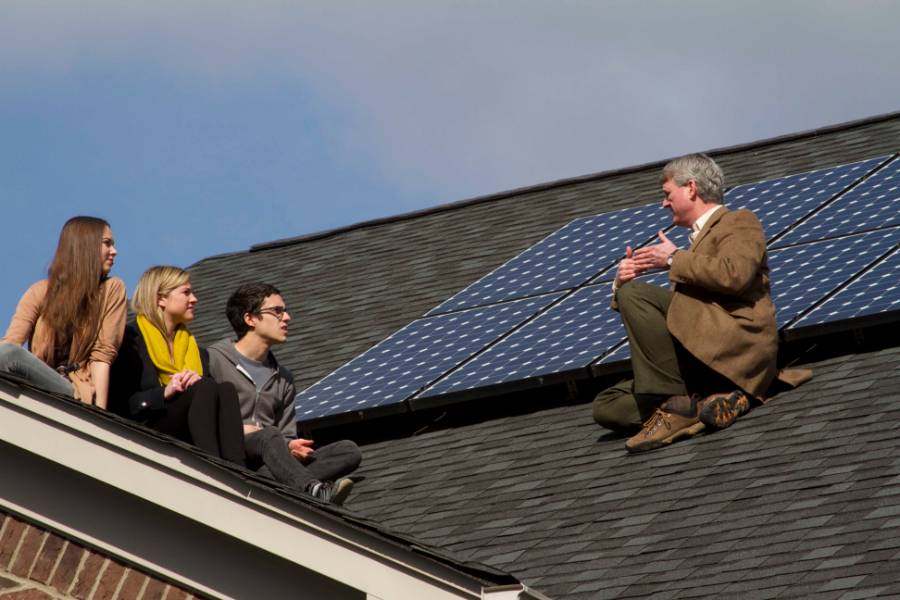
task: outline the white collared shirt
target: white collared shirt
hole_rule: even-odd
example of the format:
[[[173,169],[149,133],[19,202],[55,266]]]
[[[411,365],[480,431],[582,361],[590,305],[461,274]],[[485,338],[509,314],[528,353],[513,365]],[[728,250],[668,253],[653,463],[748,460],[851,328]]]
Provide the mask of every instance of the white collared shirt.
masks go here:
[[[706,211],[693,223],[688,237],[691,244],[711,217],[715,211],[722,207],[722,205],[715,205]]]

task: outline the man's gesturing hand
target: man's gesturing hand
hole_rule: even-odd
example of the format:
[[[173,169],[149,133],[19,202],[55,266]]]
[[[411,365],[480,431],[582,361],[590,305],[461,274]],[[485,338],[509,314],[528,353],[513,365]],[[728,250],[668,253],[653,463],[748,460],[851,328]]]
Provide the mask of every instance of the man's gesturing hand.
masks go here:
[[[639,272],[649,269],[667,267],[667,258],[678,249],[673,242],[668,239],[661,229],[657,234],[661,243],[638,249],[634,254],[633,260]]]
[[[641,269],[638,269],[633,258],[633,251],[630,246],[626,246],[625,258],[620,261],[616,276],[616,288],[620,287],[641,273]]]

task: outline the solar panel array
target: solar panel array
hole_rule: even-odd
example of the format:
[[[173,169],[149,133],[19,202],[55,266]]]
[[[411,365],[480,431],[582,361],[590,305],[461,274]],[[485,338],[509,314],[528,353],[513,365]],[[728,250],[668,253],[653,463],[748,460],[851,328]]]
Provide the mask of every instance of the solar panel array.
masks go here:
[[[300,393],[296,397],[297,420],[305,420],[359,410],[375,408],[402,402],[458,364],[514,328],[540,310],[561,297],[561,293],[543,296],[422,319],[413,322]]]
[[[670,214],[655,204],[581,219],[568,224],[312,386],[297,394],[297,414],[300,421],[362,411],[416,408],[419,402],[469,390],[491,389],[505,385],[528,386],[609,369],[627,360],[631,352],[618,314],[610,309],[612,278],[624,247],[652,243],[656,233],[670,221]],[[900,159],[878,158],[736,187],[726,193],[726,203],[733,208],[749,208],[760,218],[771,246],[769,259],[778,326],[792,330],[871,315],[900,312],[900,193],[897,185]],[[658,285],[668,285],[668,272],[647,274],[639,279]],[[685,248],[687,229],[678,229],[669,237]]]

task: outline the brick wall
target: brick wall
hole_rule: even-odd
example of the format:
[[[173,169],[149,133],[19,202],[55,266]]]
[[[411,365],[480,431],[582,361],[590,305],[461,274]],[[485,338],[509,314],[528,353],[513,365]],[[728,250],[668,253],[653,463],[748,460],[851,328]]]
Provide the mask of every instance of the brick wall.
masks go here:
[[[34,600],[57,599],[100,600],[120,599],[135,600],[187,600],[195,597],[186,591],[55,534],[0,511],[0,596],[0,600]]]

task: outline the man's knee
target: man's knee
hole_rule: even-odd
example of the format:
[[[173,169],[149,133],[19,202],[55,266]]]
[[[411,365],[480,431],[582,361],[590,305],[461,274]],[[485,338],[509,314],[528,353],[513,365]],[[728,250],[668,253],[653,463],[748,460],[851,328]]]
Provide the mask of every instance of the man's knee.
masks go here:
[[[355,469],[360,465],[362,459],[362,455],[360,450],[356,443],[350,440],[340,440],[330,445],[335,446],[335,452],[342,455],[347,465]]]
[[[642,423],[639,410],[632,391],[633,382],[630,380],[619,383],[598,393],[593,402],[592,406],[593,418],[602,427],[615,431],[625,432],[632,431],[640,427]]]
[[[616,290],[616,300],[620,314],[627,316],[633,309],[644,310],[649,306],[658,304],[661,288],[657,286],[640,281],[631,281]]]

